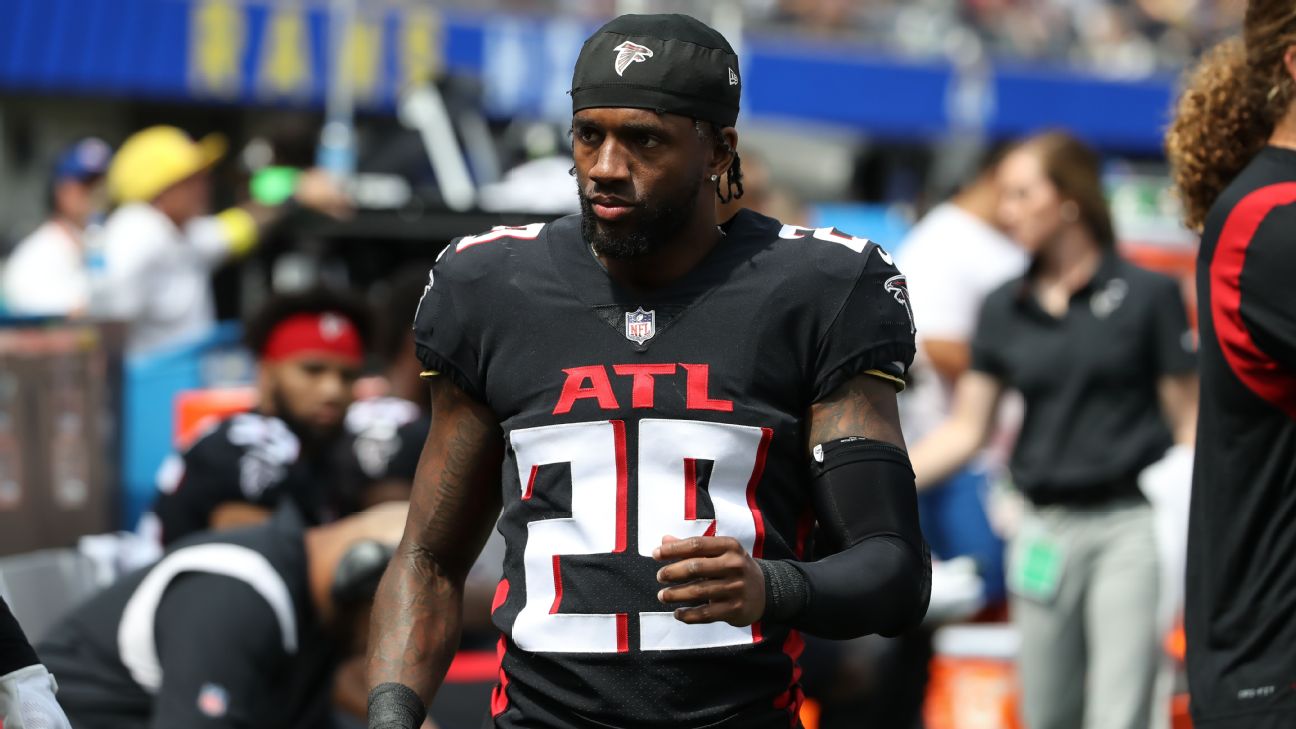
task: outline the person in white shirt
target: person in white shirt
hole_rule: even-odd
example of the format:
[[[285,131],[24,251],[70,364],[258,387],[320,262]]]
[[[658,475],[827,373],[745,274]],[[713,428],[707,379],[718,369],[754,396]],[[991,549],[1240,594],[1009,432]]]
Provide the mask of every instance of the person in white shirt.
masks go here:
[[[129,321],[127,352],[132,355],[156,351],[198,340],[215,325],[215,313],[209,278],[213,270],[231,258],[243,255],[254,249],[262,230],[280,217],[283,209],[249,202],[209,216],[210,168],[224,155],[225,141],[216,134],[195,142],[181,129],[160,125],[135,133],[122,146],[108,171],[108,191],[120,205],[107,219],[101,241],[104,260],[103,274],[94,284],[94,309],[103,316]],[[350,212],[350,201],[325,172],[310,169],[299,177],[293,198],[297,203],[340,218]]]
[[[907,440],[917,443],[949,416],[953,386],[970,361],[970,343],[983,299],[995,288],[1025,271],[1030,255],[998,229],[995,219],[1000,193],[995,178],[997,158],[991,153],[982,164],[976,176],[947,201],[934,207],[911,231],[896,253],[897,266],[906,274],[913,312],[918,349],[910,374],[910,383],[899,400],[902,424]],[[971,555],[976,561],[985,584],[986,599],[992,603],[1005,599],[1002,541],[989,526],[983,498],[987,483],[984,466],[976,465],[919,494],[922,525],[933,553],[944,559]]]
[[[101,139],[87,138],[78,141],[63,152],[55,163],[49,189],[50,216],[42,225],[16,245],[5,266],[3,281],[6,308],[13,314],[32,316],[77,316],[86,313],[90,298],[90,287],[85,254],[85,239],[90,222],[100,207],[104,177],[112,155],[111,148]]]

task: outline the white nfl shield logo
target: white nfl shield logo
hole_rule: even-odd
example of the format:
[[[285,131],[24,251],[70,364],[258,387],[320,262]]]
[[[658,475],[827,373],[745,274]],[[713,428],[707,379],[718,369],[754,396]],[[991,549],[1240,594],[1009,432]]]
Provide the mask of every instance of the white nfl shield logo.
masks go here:
[[[625,336],[630,340],[641,345],[655,335],[655,310],[646,311],[640,306],[635,312],[626,312],[626,327]]]

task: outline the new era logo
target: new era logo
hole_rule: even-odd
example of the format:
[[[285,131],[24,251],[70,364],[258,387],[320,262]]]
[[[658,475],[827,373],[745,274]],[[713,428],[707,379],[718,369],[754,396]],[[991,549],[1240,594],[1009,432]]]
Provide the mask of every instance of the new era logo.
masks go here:
[[[615,63],[615,70],[618,76],[622,76],[624,72],[632,63],[643,62],[654,55],[652,50],[644,46],[629,41],[625,41],[614,48],[618,53]]]
[[[732,68],[728,68],[729,85],[734,86],[739,85],[739,79],[737,74]]]

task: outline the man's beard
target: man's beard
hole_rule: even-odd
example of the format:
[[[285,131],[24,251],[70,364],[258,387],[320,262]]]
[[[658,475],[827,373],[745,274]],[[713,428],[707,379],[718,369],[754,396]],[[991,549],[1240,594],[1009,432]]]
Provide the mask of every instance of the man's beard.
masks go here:
[[[642,257],[657,250],[674,238],[687,224],[696,209],[701,180],[696,178],[691,186],[685,186],[677,196],[656,201],[639,201],[625,220],[614,223],[603,221],[594,214],[592,205],[580,183],[577,184],[582,216],[582,232],[584,239],[598,255],[619,259]]]
[[[325,427],[308,423],[295,417],[289,407],[287,400],[281,391],[275,390],[272,395],[276,412],[276,416],[286,424],[291,432],[298,437],[304,450],[313,453],[319,452],[331,445],[343,433],[343,423],[341,422],[334,426]]]

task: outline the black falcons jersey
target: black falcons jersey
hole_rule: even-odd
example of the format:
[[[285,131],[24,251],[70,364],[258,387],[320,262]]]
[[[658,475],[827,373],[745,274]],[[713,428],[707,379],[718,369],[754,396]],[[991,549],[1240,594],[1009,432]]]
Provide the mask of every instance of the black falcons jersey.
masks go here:
[[[806,554],[812,522],[805,422],[809,406],[858,373],[871,372],[899,383],[914,353],[914,333],[904,279],[878,245],[828,229],[800,229],[754,213],[741,212],[722,228],[725,237],[701,263],[674,283],[648,295],[631,295],[613,282],[581,237],[579,216],[465,238],[451,244],[435,264],[415,321],[417,352],[424,363],[494,410],[506,439],[500,531],[506,543],[503,575],[492,618],[501,631],[502,665],[491,710],[499,727],[786,727],[797,722],[800,637],[783,625],[684,624],[656,599],[658,564],[649,557],[665,536],[730,535],[756,557],[793,560]]]
[[[241,502],[272,509],[290,498],[311,525],[326,522],[357,510],[359,497],[350,491],[339,476],[350,448],[350,435],[339,436],[337,447],[312,454],[282,419],[254,412],[245,412],[226,418],[198,439],[183,455],[173,455],[163,464],[158,477],[159,494],[153,510],[159,524],[164,546],[208,527],[213,511],[224,503]]]

